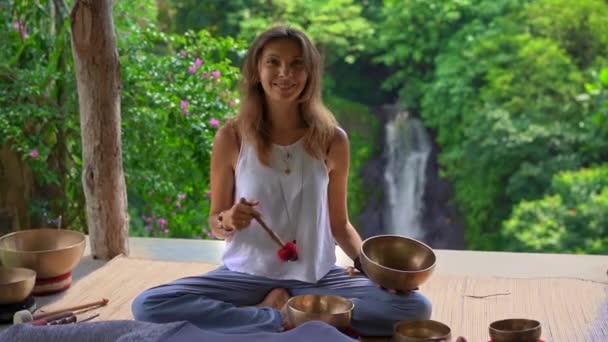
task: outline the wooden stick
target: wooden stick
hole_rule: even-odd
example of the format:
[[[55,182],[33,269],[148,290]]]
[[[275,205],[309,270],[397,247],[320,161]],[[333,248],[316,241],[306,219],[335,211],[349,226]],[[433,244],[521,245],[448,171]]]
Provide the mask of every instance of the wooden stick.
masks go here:
[[[285,244],[275,232],[271,229],[268,226],[261,217],[255,216],[254,217],[256,220],[268,234],[281,248],[285,246]],[[245,198],[240,198],[240,203],[243,204],[248,204]]]
[[[94,315],[93,315],[79,321],[76,322],[79,323],[90,321],[100,316],[100,314],[96,314]]]
[[[62,309],[54,310],[53,311],[37,313],[33,315],[33,319],[36,320],[44,318],[53,315],[61,313],[71,311],[75,311],[95,307],[101,306],[105,306],[110,300],[104,298],[104,299],[98,301],[80,305],[70,307]]]
[[[285,244],[273,230],[269,228],[266,224],[260,217],[254,216],[255,219],[270,236],[280,247],[284,247]]]

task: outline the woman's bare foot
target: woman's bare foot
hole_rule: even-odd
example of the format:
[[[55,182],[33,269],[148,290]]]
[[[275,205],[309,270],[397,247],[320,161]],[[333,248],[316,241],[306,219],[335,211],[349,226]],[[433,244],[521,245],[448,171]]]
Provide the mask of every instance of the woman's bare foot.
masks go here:
[[[282,324],[285,331],[291,327],[288,319],[286,310],[287,306],[287,302],[290,298],[289,294],[287,290],[283,288],[275,288],[269,292],[266,296],[263,301],[256,305],[258,307],[271,307],[275,309],[280,311],[282,319]]]
[[[289,299],[289,294],[287,290],[283,288],[275,288],[268,293],[262,302],[259,303],[255,306],[260,307],[271,307],[277,310],[282,310],[285,305]]]

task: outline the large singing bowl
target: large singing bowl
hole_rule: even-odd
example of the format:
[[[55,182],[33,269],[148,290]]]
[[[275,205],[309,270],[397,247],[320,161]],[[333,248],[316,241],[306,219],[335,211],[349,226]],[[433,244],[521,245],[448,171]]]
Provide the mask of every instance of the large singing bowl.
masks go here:
[[[27,268],[35,271],[38,279],[44,279],[53,278],[70,272],[77,266],[84,252],[85,246],[85,235],[79,232],[55,229],[34,229],[14,232],[0,237],[0,260],[5,267],[14,267]]]
[[[379,235],[366,239],[362,244],[360,256],[361,266],[367,277],[384,288],[404,291],[413,290],[417,288],[429,278],[433,272],[436,264],[436,255],[430,247],[420,241],[410,238],[398,235]]]
[[[0,305],[14,304],[22,302],[31,294],[35,284],[36,274],[33,270],[22,268],[0,267]]]

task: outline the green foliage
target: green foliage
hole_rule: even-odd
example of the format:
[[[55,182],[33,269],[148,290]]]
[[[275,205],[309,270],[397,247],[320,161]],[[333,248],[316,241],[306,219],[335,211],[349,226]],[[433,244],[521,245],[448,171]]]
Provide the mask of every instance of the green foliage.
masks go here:
[[[379,121],[369,110],[369,108],[361,104],[337,97],[327,97],[327,105],[334,114],[342,127],[346,130],[349,136],[350,148],[350,170],[348,178],[348,211],[351,215],[351,219],[357,227],[357,221],[356,217],[363,209],[369,198],[369,194],[371,190],[365,187],[360,173],[366,162],[382,147],[377,144],[369,143],[379,140],[380,132],[382,128]]]
[[[263,6],[269,2],[258,0],[258,6],[251,6],[242,13],[242,18],[240,22],[240,36],[247,41],[251,41],[255,35],[266,29],[273,24],[280,23],[286,23],[305,30],[318,47],[324,52],[327,58],[342,58],[351,64],[365,47],[364,42],[374,32],[371,24],[361,16],[362,7],[351,0],[338,0],[330,1],[322,0],[300,1],[281,0],[273,1],[270,6]]]
[[[560,47],[566,51],[568,55],[572,56],[577,66],[581,69],[600,66],[605,62],[608,54],[608,9],[605,2],[596,0],[577,1],[577,2],[561,0],[546,0],[533,3],[525,13],[525,19],[532,35],[546,37],[558,43]],[[551,13],[550,17],[546,13]]]
[[[205,31],[175,35],[160,34],[155,24],[156,8],[153,0],[134,3],[116,2],[114,8],[123,83],[122,110],[124,168],[128,187],[131,235],[178,237],[206,237],[209,231],[206,225],[209,158],[213,136],[217,126],[234,113],[237,97],[235,92],[238,70],[229,59],[243,55],[241,45],[232,38],[215,38]],[[34,206],[39,209],[33,215],[63,216],[63,223],[70,228],[86,230],[86,225],[80,173],[82,168],[78,109],[67,23],[50,16],[49,2],[41,1],[38,7],[23,1],[17,1],[6,11],[1,12],[5,23],[0,29],[4,49],[0,50],[0,144],[6,144],[26,160],[42,193],[50,186],[64,196],[49,198],[42,196],[35,199]]]
[[[140,0],[131,2],[115,1],[113,3],[113,16],[115,27],[118,31],[126,28],[135,27],[157,27],[158,24],[159,10],[155,0]]]
[[[554,176],[548,195],[541,199],[530,201],[523,201],[515,207],[511,216],[504,224],[503,235],[506,247],[511,250],[520,251],[559,252],[603,254],[608,253],[608,194],[608,164],[599,167],[584,169],[578,171],[562,172]]]
[[[349,212],[354,219],[370,196],[359,175],[364,163],[381,147],[379,122],[365,106],[385,103],[387,93],[375,89],[390,70],[385,87],[399,93],[408,110],[421,114],[426,126],[436,132],[442,173],[454,184],[455,202],[465,217],[470,248],[537,251],[606,253],[608,125],[608,6],[603,0],[428,0],[244,1],[145,0],[135,2],[113,1],[123,79],[122,115],[124,167],[127,178],[131,234],[142,236],[205,238],[209,232],[206,226],[209,158],[215,128],[234,113],[237,100],[235,87],[239,72],[234,65],[244,56],[243,44],[228,35],[248,41],[272,24],[282,22],[304,29],[326,55],[325,93],[328,104],[351,138],[351,172],[349,176]],[[33,215],[62,216],[68,227],[85,230],[84,205],[80,179],[81,159],[77,98],[65,11],[51,11],[52,1],[9,1],[0,13],[4,24],[0,29],[0,141],[23,157],[37,179]]]
[[[436,57],[447,44],[454,34],[465,25],[474,23],[478,25],[484,25],[497,16],[506,14],[521,1],[513,0],[421,0],[401,1],[386,1],[381,13],[382,20],[377,26],[378,38],[374,40],[373,47],[378,53],[377,61],[393,68],[394,72],[387,80],[385,86],[389,88],[400,88],[402,100],[410,110],[418,110],[420,100],[424,93],[424,86],[432,81]],[[461,37],[466,39],[470,37]]]
[[[594,82],[585,83],[585,92],[576,97],[585,107],[590,114],[587,118],[589,125],[592,129],[589,133],[592,146],[584,152],[591,153],[600,149],[603,143],[597,140],[608,135],[608,67],[604,67],[599,73],[594,73],[595,78]],[[597,155],[596,158],[600,159],[602,155]]]
[[[36,187],[31,210],[32,217],[52,217],[63,216],[63,223],[75,229],[83,229],[85,222],[79,203],[83,201],[82,187],[69,185],[80,181],[80,138],[77,103],[75,96],[75,84],[69,46],[68,23],[60,13],[52,12],[49,1],[40,1],[33,4],[28,1],[14,1],[6,4],[0,15],[0,20],[5,24],[0,26],[0,111],[0,145],[5,145],[22,157],[32,171]]]
[[[252,4],[252,0],[211,1],[189,0],[157,0],[159,8],[160,23],[165,32],[170,32],[183,33],[189,30],[199,30],[204,29],[215,35],[236,37],[239,32],[239,20],[242,18],[241,11]]]
[[[159,33],[155,26],[140,29],[138,25],[129,25],[119,29],[121,62],[124,87],[123,100],[123,140],[124,166],[127,178],[130,215],[131,235],[191,238],[208,236],[210,231],[206,224],[209,206],[209,166],[213,137],[217,128],[235,113],[238,100],[235,90],[239,71],[228,58],[244,54],[241,45],[231,37],[217,38],[202,30],[197,33],[189,31],[181,35]]]
[[[183,1],[166,1],[166,7],[175,9],[175,20],[178,24],[176,29],[179,33],[186,28],[204,28],[220,34],[226,34],[237,36],[242,40],[250,42],[260,33],[275,24],[283,23],[305,30],[318,47],[326,53],[326,57],[331,61],[335,59],[344,59],[350,63],[354,62],[360,52],[365,49],[365,42],[373,34],[373,28],[370,22],[362,16],[362,6],[353,0],[336,0],[332,1],[320,0],[299,1],[283,0],[267,1],[263,0],[212,2],[204,1],[185,0]]]
[[[401,87],[402,100],[410,110],[419,111],[426,125],[437,131],[437,140],[442,148],[440,159],[444,175],[454,182],[455,200],[466,218],[468,242],[471,248],[502,249],[502,237],[498,229],[518,202],[539,199],[551,184],[552,176],[564,170],[574,170],[606,159],[608,135],[592,123],[591,116],[597,123],[604,117],[593,113],[591,101],[577,100],[593,69],[605,62],[608,34],[608,7],[603,1],[587,0],[576,5],[566,0],[548,0],[532,2],[511,0],[497,1],[415,1],[387,1],[377,47],[381,49],[379,60],[396,69],[387,86]]]

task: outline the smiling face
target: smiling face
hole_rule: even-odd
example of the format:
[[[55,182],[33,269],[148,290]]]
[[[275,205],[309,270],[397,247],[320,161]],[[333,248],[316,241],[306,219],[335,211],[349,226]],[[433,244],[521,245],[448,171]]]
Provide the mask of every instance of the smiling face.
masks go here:
[[[302,50],[299,44],[293,40],[289,39],[278,39],[268,42],[264,47],[258,62],[259,79],[266,96],[267,101],[286,102],[296,102],[306,85],[308,74],[305,60],[302,55]]]

